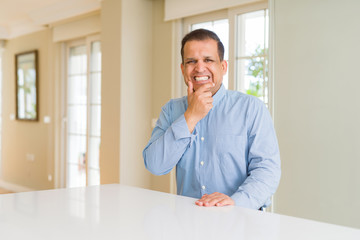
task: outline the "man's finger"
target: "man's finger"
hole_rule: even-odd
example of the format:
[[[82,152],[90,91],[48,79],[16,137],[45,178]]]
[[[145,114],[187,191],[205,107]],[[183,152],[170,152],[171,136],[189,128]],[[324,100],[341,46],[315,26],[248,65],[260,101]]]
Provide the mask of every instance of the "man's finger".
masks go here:
[[[193,87],[193,83],[190,81],[188,81],[188,89],[187,90],[188,96],[192,94],[194,91]]]
[[[226,195],[222,194],[214,193],[216,194],[212,194],[207,197],[204,201],[204,205],[207,206],[214,206],[219,202],[223,200],[227,197]]]
[[[210,200],[209,201],[209,206],[213,206],[218,205],[216,204],[225,200],[225,197],[223,196],[219,196],[214,198]]]
[[[201,199],[198,200],[194,203],[199,206],[203,206],[204,204],[204,198],[205,200],[208,196],[208,194],[204,194],[201,198]]]
[[[196,205],[201,206],[209,207],[212,206],[218,206],[235,205],[234,201],[230,197],[226,195],[221,193],[215,192],[216,193],[208,194],[210,195],[204,194],[202,197],[202,198],[197,201],[196,200]]]
[[[202,85],[196,90],[200,92],[205,92],[210,91],[212,87],[214,87],[215,84],[213,83],[207,83]]]
[[[221,206],[234,205],[234,201],[230,198],[227,198],[223,199],[224,200],[218,202],[217,204],[216,202],[216,206]]]
[[[203,206],[214,206],[214,204],[213,200],[215,199],[219,196],[216,196],[215,194],[212,194],[208,195],[203,195],[202,198],[197,201],[198,204],[196,205]],[[219,201],[221,200],[223,199],[219,199]],[[215,204],[217,201],[215,200]]]
[[[203,206],[204,203],[201,201],[199,200],[194,203],[199,206]]]
[[[208,196],[208,194],[204,194],[201,199],[202,199]]]

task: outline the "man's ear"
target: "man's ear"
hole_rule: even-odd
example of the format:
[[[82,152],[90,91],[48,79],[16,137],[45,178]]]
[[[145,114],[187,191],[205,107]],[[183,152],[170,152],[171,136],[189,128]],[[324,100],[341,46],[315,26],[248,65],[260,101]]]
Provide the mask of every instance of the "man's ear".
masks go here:
[[[226,60],[223,60],[221,63],[223,75],[225,75],[227,71],[227,67],[228,65]]]
[[[184,81],[186,85],[187,87],[188,85],[188,84],[184,74],[185,68],[184,70],[184,66],[181,62],[181,65],[180,65],[183,77]]]

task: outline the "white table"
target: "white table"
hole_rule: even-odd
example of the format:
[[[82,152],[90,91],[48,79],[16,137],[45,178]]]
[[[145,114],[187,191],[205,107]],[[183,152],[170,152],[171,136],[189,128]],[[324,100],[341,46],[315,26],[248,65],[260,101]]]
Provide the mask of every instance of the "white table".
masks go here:
[[[133,240],[142,239],[166,240],[173,239],[185,240],[216,239],[259,240],[264,239],[269,240],[324,239],[328,240],[333,239],[360,240],[360,230],[275,214],[246,209],[238,207],[199,207],[194,204],[195,199],[121,185],[114,184],[82,188],[62,189],[0,195],[0,239],[86,239],[129,239]]]

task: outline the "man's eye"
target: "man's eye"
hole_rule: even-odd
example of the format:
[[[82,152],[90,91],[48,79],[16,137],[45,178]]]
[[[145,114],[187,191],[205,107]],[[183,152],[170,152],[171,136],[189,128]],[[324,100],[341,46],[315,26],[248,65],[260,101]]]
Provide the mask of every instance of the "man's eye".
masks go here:
[[[213,60],[211,59],[205,59],[205,62],[213,62]]]
[[[195,60],[190,60],[185,62],[187,63],[185,64],[191,64],[195,63]]]

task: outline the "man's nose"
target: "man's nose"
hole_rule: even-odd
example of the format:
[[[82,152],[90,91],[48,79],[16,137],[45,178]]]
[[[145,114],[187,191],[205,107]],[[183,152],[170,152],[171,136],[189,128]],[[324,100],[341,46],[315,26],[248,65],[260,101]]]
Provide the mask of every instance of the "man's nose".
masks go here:
[[[205,63],[202,61],[197,61],[195,68],[196,71],[201,72],[205,69]]]

